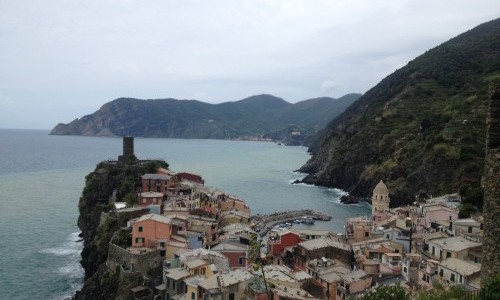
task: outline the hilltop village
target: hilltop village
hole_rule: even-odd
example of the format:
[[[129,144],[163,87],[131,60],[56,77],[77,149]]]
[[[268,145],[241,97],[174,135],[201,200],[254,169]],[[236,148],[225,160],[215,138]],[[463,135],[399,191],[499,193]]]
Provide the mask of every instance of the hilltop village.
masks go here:
[[[103,267],[106,273],[115,276],[116,290],[111,294],[122,299],[255,299],[343,299],[359,297],[378,286],[399,284],[411,292],[421,289],[430,289],[436,281],[446,286],[459,285],[470,291],[479,290],[480,284],[483,221],[481,215],[459,220],[460,197],[455,194],[424,200],[409,206],[391,209],[389,191],[382,180],[374,187],[372,199],[372,215],[346,219],[344,232],[295,228],[290,224],[328,220],[328,216],[308,210],[276,213],[266,216],[252,216],[250,208],[243,200],[206,185],[200,175],[184,172],[177,173],[161,166],[140,175],[140,185],[133,197],[118,198],[116,189],[98,205],[109,208],[101,212],[97,234],[106,235],[102,231],[108,230],[110,235]],[[120,164],[138,165],[148,163],[136,159],[133,152],[133,137],[124,137],[124,154],[118,160],[102,163],[103,168]],[[99,296],[95,290],[89,288],[83,293],[77,293],[76,299],[88,299]],[[112,280],[106,276],[100,276],[98,285],[107,285]],[[110,230],[110,220],[118,220],[117,230]]]

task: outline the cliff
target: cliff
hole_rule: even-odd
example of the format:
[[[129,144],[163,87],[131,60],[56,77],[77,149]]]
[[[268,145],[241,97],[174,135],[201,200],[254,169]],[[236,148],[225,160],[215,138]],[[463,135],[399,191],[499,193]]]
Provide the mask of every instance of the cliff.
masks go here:
[[[253,96],[239,101],[216,104],[210,104],[194,100],[159,99],[155,100],[143,100],[128,98],[120,98],[104,104],[98,111],[66,124],[60,123],[53,128],[51,134],[58,135],[120,136],[129,135],[141,137],[198,138],[223,139],[246,139],[260,137],[264,137],[282,141],[292,144],[302,144],[358,98],[360,94],[350,94],[338,99],[324,97],[302,101],[295,104],[289,103],[280,98],[269,95],[263,95]]]
[[[302,181],[306,183],[341,188],[358,197],[368,197],[376,183],[383,179],[390,190],[393,205],[413,202],[416,195],[434,195],[455,192],[464,184],[479,185],[484,166],[485,123],[489,81],[500,76],[500,19],[482,24],[432,49],[411,61],[407,65],[388,76],[366,93],[316,135],[309,149],[314,156],[299,170],[309,174]]]
[[[113,215],[112,210],[114,199],[122,200],[128,194],[136,191],[140,184],[140,176],[147,172],[154,172],[158,166],[169,166],[164,161],[141,161],[135,160],[124,162],[120,161],[102,162],[97,165],[95,171],[86,176],[86,184],[79,202],[79,213],[78,224],[84,244],[81,254],[81,264],[85,271],[85,282],[82,290],[77,292],[75,296],[76,299],[113,299],[121,292],[126,293],[138,282],[131,282],[132,287],[125,285],[129,284],[121,279],[119,270],[108,270],[104,264],[108,258],[109,243],[115,232],[123,225],[120,219]],[[120,289],[124,285],[127,287]]]

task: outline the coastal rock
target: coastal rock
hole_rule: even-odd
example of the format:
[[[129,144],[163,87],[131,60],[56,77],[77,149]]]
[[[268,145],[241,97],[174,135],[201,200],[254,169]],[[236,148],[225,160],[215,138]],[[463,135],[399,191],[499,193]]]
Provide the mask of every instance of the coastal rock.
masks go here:
[[[340,199],[340,202],[344,204],[355,204],[359,203],[359,202],[358,198],[350,194],[345,194],[347,195],[343,195]]]

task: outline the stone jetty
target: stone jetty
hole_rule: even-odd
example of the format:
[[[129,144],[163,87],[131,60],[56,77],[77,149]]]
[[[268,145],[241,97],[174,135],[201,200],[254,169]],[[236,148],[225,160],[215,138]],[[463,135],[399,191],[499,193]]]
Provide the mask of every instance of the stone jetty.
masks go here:
[[[262,236],[266,234],[273,226],[283,223],[299,219],[308,218],[315,220],[322,221],[329,221],[332,217],[326,214],[311,210],[307,209],[305,210],[285,211],[281,212],[277,212],[270,214],[265,215],[259,214],[255,215],[251,217],[251,221],[254,225],[253,229]]]

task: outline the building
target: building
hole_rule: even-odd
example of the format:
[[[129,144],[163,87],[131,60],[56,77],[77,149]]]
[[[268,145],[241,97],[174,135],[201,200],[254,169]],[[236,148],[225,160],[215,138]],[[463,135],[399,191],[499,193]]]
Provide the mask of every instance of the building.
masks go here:
[[[328,237],[329,238],[322,238],[309,240],[299,243],[296,247],[297,249],[293,251],[294,255],[294,269],[306,270],[308,260],[325,258],[336,259],[347,265],[351,265],[352,259],[352,250],[350,246],[346,244]]]
[[[267,253],[274,256],[280,256],[284,252],[285,248],[289,247],[294,246],[303,241],[302,237],[298,233],[287,230],[273,230],[268,233],[267,246]]]
[[[212,251],[218,252],[222,254],[228,258],[230,267],[233,268],[238,268],[247,267],[248,263],[247,259],[248,255],[248,245],[243,245],[245,244],[231,242],[231,243],[227,242],[223,242],[211,248]]]
[[[187,219],[180,217],[167,217],[155,214],[147,214],[137,219],[132,225],[132,247],[161,248],[165,248],[169,240],[182,238],[178,236],[185,235],[187,224]]]
[[[147,173],[142,176],[142,192],[155,192],[167,194],[168,188],[174,184],[173,177],[168,175],[160,174],[153,174]]]
[[[373,189],[372,200],[372,215],[374,215],[378,212],[382,212],[390,210],[389,209],[390,202],[389,191],[387,187],[383,182],[382,179],[376,186],[374,190]]]
[[[222,300],[228,299],[230,300],[245,299],[245,290],[248,284],[254,277],[251,273],[243,269],[237,269],[227,272],[221,272],[207,279],[199,284],[199,289],[202,299],[212,300]]]
[[[148,192],[139,193],[139,205],[142,206],[157,205],[161,205],[163,201],[163,193],[150,191]]]
[[[480,279],[481,265],[468,262],[460,259],[454,258],[449,258],[442,261],[438,264],[439,272],[439,278],[443,281],[448,284],[467,284],[479,289],[480,285]]]
[[[469,255],[469,250],[479,250],[483,244],[466,239],[462,237],[448,237],[450,238],[445,238],[430,240],[428,243],[428,249],[423,253],[432,259],[441,260],[449,258],[467,259]]]
[[[345,227],[345,233],[346,239],[349,244],[365,241],[374,238],[371,236],[372,228],[372,223],[370,219],[366,217],[356,217],[347,219]]]

